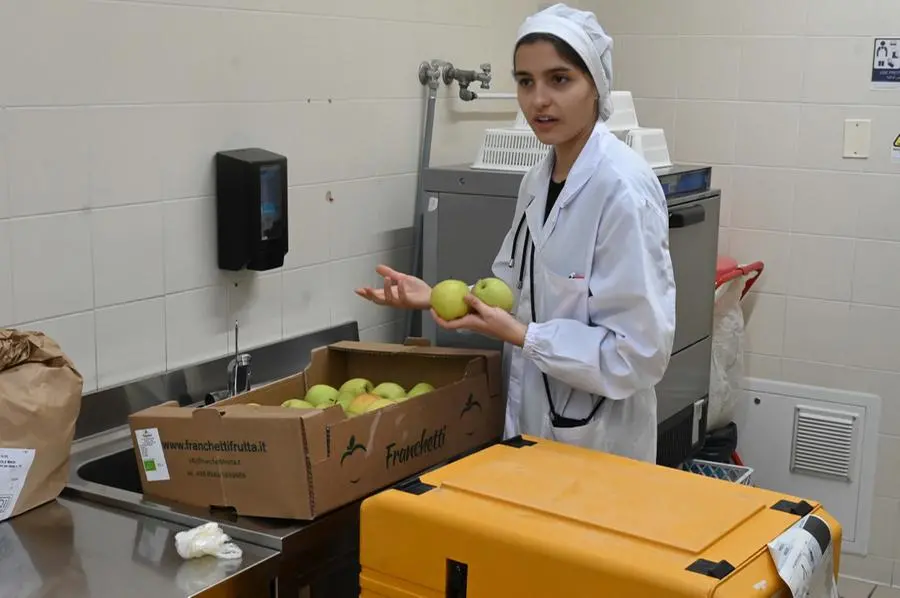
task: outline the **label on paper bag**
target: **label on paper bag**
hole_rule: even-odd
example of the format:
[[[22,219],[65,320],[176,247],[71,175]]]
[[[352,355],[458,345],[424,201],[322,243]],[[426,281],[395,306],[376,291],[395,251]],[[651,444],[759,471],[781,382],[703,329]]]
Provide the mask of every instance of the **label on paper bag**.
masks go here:
[[[168,481],[170,478],[158,430],[157,428],[152,428],[148,429],[135,430],[135,442],[140,454],[143,469],[148,482],[163,481]]]
[[[0,448],[0,521],[7,519],[11,516],[14,508],[24,487],[27,476],[34,459],[35,449],[8,449]]]
[[[787,586],[793,598],[839,598],[834,575],[832,534],[826,522],[818,517],[809,515],[805,517],[768,545],[770,554],[775,562],[779,575]]]

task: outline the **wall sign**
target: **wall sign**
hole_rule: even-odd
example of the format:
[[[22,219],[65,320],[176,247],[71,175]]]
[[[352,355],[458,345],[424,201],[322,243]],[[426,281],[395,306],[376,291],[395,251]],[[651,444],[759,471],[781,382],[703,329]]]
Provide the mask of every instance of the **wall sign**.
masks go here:
[[[874,43],[871,81],[873,89],[900,89],[900,38],[877,38]]]

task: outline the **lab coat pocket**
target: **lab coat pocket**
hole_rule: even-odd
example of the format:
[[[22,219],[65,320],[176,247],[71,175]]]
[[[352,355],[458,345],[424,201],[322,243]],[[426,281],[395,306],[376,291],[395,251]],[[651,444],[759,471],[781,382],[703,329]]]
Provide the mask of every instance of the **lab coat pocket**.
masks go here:
[[[602,439],[598,437],[601,424],[601,420],[598,416],[584,425],[572,428],[562,428],[553,426],[548,415],[547,422],[550,433],[550,438],[558,442],[590,449],[600,449],[602,445]]]
[[[588,280],[580,273],[575,272],[567,276],[562,276],[553,272],[544,266],[541,270],[541,285],[539,289],[535,289],[538,300],[537,304],[539,308],[539,321],[546,321],[554,319],[571,319],[585,324],[589,324],[589,312],[588,308],[589,288]]]

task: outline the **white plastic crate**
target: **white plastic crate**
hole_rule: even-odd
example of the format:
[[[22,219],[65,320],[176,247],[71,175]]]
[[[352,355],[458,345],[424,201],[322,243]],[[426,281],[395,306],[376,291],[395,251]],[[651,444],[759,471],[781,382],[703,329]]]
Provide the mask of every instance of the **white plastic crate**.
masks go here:
[[[486,130],[478,156],[472,167],[476,169],[522,172],[526,172],[533,166],[543,160],[551,148],[540,142],[534,134],[520,110],[514,125],[508,128],[492,128]],[[623,141],[630,130],[639,127],[636,112],[631,93],[626,91],[613,91],[612,96],[614,113],[606,124]]]
[[[749,467],[730,464],[718,463],[701,460],[689,460],[682,465],[683,470],[692,473],[748,486],[752,486],[752,479],[753,469]]]
[[[526,172],[533,166],[542,161],[549,151],[550,147],[540,142],[530,129],[488,129],[485,133],[481,149],[473,168],[519,172]]]
[[[645,158],[652,168],[659,168],[672,166],[664,130],[656,128],[637,128],[628,131],[625,141],[630,147]]]

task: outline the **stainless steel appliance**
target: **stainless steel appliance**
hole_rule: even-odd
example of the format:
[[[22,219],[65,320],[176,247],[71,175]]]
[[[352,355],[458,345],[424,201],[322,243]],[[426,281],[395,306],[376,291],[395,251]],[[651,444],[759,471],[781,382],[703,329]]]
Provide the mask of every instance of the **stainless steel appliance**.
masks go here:
[[[659,424],[658,463],[675,466],[700,449],[705,435],[709,384],[715,272],[721,193],[710,186],[711,167],[676,166],[655,170],[667,195],[670,221],[670,247],[678,292],[676,334],[672,359],[666,375],[657,387]],[[431,284],[447,278],[456,278],[473,283],[479,278],[491,275],[490,266],[511,224],[522,173],[478,170],[465,166],[426,169],[424,176],[425,206],[422,227],[422,259],[424,279]],[[479,335],[450,332],[438,328],[427,314],[421,321],[422,334],[436,344],[446,346],[501,348],[500,344]]]

